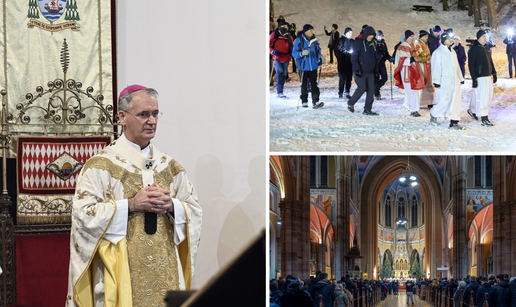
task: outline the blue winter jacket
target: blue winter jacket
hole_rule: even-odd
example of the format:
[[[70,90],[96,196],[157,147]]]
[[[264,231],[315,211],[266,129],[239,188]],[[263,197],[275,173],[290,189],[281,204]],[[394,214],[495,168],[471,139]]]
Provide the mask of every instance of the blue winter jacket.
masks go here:
[[[351,60],[354,72],[361,70],[363,74],[364,73],[375,73],[377,69],[376,64],[376,54],[377,54],[374,40],[370,42],[366,40],[369,35],[375,35],[376,33],[372,27],[369,26],[363,29],[362,37],[355,40],[353,46],[353,51],[351,55]]]
[[[305,35],[303,34],[296,39],[293,45],[292,55],[297,61],[297,66],[298,70],[303,71],[312,71],[318,69],[318,60],[321,54],[321,49],[319,43],[316,38],[312,38],[310,41],[306,39]],[[300,55],[302,50],[309,50],[309,55],[305,56]]]

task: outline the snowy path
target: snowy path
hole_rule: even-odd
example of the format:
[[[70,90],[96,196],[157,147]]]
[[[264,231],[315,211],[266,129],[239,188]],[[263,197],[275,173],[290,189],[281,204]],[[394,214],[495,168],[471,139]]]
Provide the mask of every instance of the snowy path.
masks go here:
[[[422,117],[416,118],[409,116],[409,112],[403,107],[403,92],[394,87],[392,102],[390,98],[390,82],[384,86],[382,92],[383,100],[374,102],[373,111],[379,112],[381,116],[375,117],[362,115],[365,97],[360,99],[355,107],[355,113],[351,114],[346,108],[347,99],[338,99],[337,91],[338,77],[321,80],[321,101],[325,101],[325,107],[319,110],[297,107],[299,100],[299,82],[288,82],[284,92],[289,99],[278,99],[273,88],[270,93],[270,152],[298,152],[302,151],[313,152],[325,151],[344,152],[411,152],[415,151],[434,152],[502,152],[516,149],[516,106],[514,102],[514,88],[516,80],[500,79],[496,85],[494,103],[490,106],[489,115],[495,127],[482,127],[479,122],[473,121],[466,112],[472,92],[471,81],[467,79],[461,90],[463,99],[460,124],[466,127],[464,131],[448,130],[449,121],[439,119],[437,127],[429,124],[430,113],[425,107],[420,110]],[[351,92],[357,87],[353,84]]]
[[[336,64],[323,66],[320,84],[321,100],[325,102],[325,107],[318,110],[298,108],[300,90],[298,77],[291,73],[292,82],[287,83],[284,92],[289,99],[277,99],[275,87],[270,89],[270,152],[319,152],[323,151],[344,152],[444,152],[497,152],[516,151],[516,79],[508,79],[507,59],[505,53],[505,46],[502,42],[506,29],[513,26],[502,21],[501,30],[491,32],[497,48],[493,48],[493,59],[499,78],[494,90],[494,97],[489,109],[489,116],[495,127],[482,127],[479,122],[473,121],[466,112],[472,94],[471,79],[466,71],[466,84],[461,87],[462,99],[461,125],[467,127],[464,131],[448,130],[449,121],[440,120],[437,126],[429,125],[429,109],[421,109],[422,118],[412,118],[403,106],[404,92],[394,87],[392,102],[390,98],[390,82],[384,86],[382,92],[383,100],[374,102],[373,109],[382,115],[376,117],[362,116],[365,94],[355,107],[355,114],[351,114],[346,107],[347,99],[337,99],[338,80]],[[451,3],[451,11],[443,12],[441,3],[437,0],[341,0],[274,0],[276,18],[282,13],[288,22],[294,22],[300,27],[307,23],[312,24],[323,49],[323,53],[329,60],[327,44],[329,37],[324,34],[323,26],[330,28],[332,23],[338,23],[341,34],[345,27],[353,27],[355,37],[364,23],[384,32],[390,53],[401,35],[408,28],[415,33],[422,29],[427,30],[437,23],[444,29],[452,27],[455,33],[461,36],[465,46],[465,39],[474,37],[478,29],[473,27],[473,18],[468,16],[466,11],[456,11],[456,2]],[[411,10],[412,5],[424,3],[434,6],[435,13],[417,13]],[[499,16],[505,16],[513,8],[506,5]],[[353,81],[351,93],[357,88]],[[483,18],[487,16],[483,10]]]

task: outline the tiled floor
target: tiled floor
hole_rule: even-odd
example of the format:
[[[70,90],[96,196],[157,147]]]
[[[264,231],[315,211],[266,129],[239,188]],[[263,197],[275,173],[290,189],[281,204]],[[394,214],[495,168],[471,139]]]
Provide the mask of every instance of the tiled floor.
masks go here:
[[[413,296],[414,300],[414,304],[413,306],[411,300],[409,305],[407,305],[407,296],[405,292],[400,290],[398,295],[397,296],[393,295],[388,295],[386,299],[377,306],[380,307],[403,307],[408,306],[427,307],[432,306],[427,303],[427,302],[421,300],[420,301],[418,296],[416,295]]]

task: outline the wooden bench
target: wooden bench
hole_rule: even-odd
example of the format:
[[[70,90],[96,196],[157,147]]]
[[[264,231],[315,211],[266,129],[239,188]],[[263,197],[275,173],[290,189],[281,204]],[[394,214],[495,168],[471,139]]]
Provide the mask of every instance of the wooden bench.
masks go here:
[[[428,12],[432,12],[433,10],[432,6],[422,5],[413,5],[413,10],[415,10],[417,12],[425,11]]]

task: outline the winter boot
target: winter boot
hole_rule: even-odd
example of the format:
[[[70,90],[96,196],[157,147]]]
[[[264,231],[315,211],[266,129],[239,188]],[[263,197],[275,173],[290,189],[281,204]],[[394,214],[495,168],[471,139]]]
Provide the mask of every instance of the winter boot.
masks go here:
[[[378,116],[379,114],[379,113],[371,111],[364,111],[363,114],[365,115],[374,116]]]
[[[345,95],[346,98],[351,99],[351,97],[350,92],[346,92]]]
[[[313,103],[313,109],[316,109],[321,108],[325,105],[324,104],[323,102],[317,102]]]
[[[411,112],[410,115],[414,117],[421,117],[420,112],[419,114],[416,110],[415,112]]]
[[[432,114],[430,114],[430,123],[433,124],[437,124],[437,118],[432,116]]]
[[[338,96],[339,98],[343,98],[343,94],[341,93],[339,93]]]
[[[277,96],[279,98],[287,98],[287,96],[282,93],[278,93]]]
[[[352,113],[354,113],[355,110],[353,105],[348,104],[347,106],[348,110]]]
[[[302,105],[302,107],[307,108],[308,106],[308,102],[303,102]]]
[[[494,125],[489,121],[489,120],[487,116],[482,116],[481,121],[481,125],[483,126],[490,127]]]
[[[478,118],[475,113],[472,113],[471,109],[468,109],[467,112],[472,118],[473,119],[476,121],[478,121]]]
[[[460,121],[451,120],[450,123],[449,128],[452,129],[458,130],[462,130],[466,129],[464,127],[459,125],[458,122]]]

